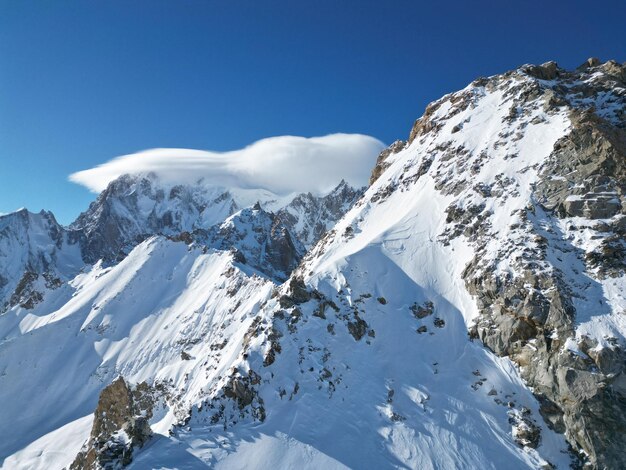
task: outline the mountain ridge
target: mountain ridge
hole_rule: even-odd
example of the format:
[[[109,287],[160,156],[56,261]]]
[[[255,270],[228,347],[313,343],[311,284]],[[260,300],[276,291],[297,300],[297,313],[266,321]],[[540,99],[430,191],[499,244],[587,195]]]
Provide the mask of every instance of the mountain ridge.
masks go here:
[[[270,211],[275,210],[287,233],[282,238],[286,240],[293,237],[297,245],[303,243],[309,247],[351,205],[362,190],[352,189],[343,181],[327,195],[315,196],[311,194],[278,196],[265,190],[232,190],[204,185],[186,186],[172,184],[162,185],[155,174],[125,175],[111,182],[86,211],[67,227],[58,224],[51,212],[41,211],[38,216],[24,209],[15,213],[0,216],[0,230],[4,232],[5,243],[13,243],[12,247],[0,248],[1,262],[10,276],[0,275],[0,308],[8,308],[15,305],[31,306],[40,300],[42,287],[34,287],[41,275],[45,277],[44,285],[49,288],[62,282],[67,282],[85,266],[102,261],[107,265],[118,263],[140,242],[156,234],[173,237],[200,231],[210,231],[241,210],[260,202]],[[306,201],[309,205],[335,208],[322,213],[307,211],[305,206],[298,201]],[[29,232],[30,228],[45,224],[49,225],[49,235]],[[30,248],[19,256],[28,258],[19,262],[14,259],[24,245]],[[59,273],[56,264],[56,257],[73,259],[64,262]],[[266,272],[277,273],[284,279],[283,265],[274,270],[271,266]],[[297,259],[302,258],[304,247],[293,251]],[[38,239],[41,246],[29,245],[25,240]]]
[[[405,141],[397,141],[381,153],[365,193],[339,186],[329,203],[302,195],[276,211],[266,211],[261,204],[234,214],[210,233],[192,226],[178,234],[153,234],[137,243],[119,262],[97,263],[46,295],[30,309],[16,305],[0,316],[0,399],[39,402],[41,409],[19,408],[3,411],[5,467],[94,468],[127,464],[130,468],[175,467],[434,468],[616,468],[626,460],[620,438],[626,428],[625,344],[626,278],[624,231],[626,200],[624,176],[626,113],[626,64],[589,60],[574,72],[561,69],[554,62],[524,66],[507,73],[481,79],[430,104]],[[264,255],[273,231],[288,269],[269,275]],[[65,454],[54,454],[61,442],[72,442]],[[110,419],[97,410],[116,408]],[[250,251],[250,267],[238,254]],[[17,378],[30,385],[21,391]],[[310,234],[322,237],[313,244]]]

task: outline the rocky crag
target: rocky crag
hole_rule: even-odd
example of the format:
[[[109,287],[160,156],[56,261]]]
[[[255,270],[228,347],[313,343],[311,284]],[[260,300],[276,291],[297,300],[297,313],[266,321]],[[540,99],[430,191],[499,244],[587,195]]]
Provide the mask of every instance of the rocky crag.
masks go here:
[[[153,417],[153,409],[159,405],[159,396],[163,394],[163,387],[154,390],[144,382],[130,388],[123,377],[119,377],[101,391],[95,413],[90,438],[68,469],[73,470],[99,468],[108,469],[121,468],[129,464],[132,460],[132,456],[134,448],[141,448],[153,435],[148,421]]]
[[[431,104],[414,126],[409,141],[426,141],[461,114],[471,115],[471,109],[486,91],[500,94],[502,102],[510,111],[502,117],[502,128],[493,147],[505,149],[503,160],[520,158],[516,144],[531,125],[546,118],[540,115],[563,115],[569,121],[565,133],[555,141],[549,154],[538,162],[524,162],[519,171],[534,173],[524,205],[510,212],[507,228],[498,220],[494,204],[505,206],[508,198],[520,197],[520,183],[502,173],[485,183],[478,178],[485,164],[489,164],[489,148],[480,153],[461,145],[445,144],[433,149],[446,162],[435,169],[435,182],[442,192],[452,195],[453,201],[446,209],[446,228],[440,238],[445,243],[462,236],[476,251],[463,273],[468,291],[475,297],[480,312],[470,333],[499,355],[511,358],[542,403],[541,414],[558,432],[564,432],[573,448],[579,450],[581,461],[595,468],[618,468],[626,462],[626,454],[621,442],[626,433],[626,367],[623,330],[615,326],[625,312],[602,292],[607,286],[623,286],[626,262],[626,66],[612,61],[603,63],[591,58],[575,71],[562,70],[553,61],[539,66],[527,66],[500,76],[477,80],[467,89]],[[473,124],[469,118],[453,125],[449,131],[454,134]],[[454,167],[468,169],[461,179],[450,171]],[[373,181],[387,163],[384,157],[373,174]],[[588,319],[597,320],[599,328],[589,325]],[[605,326],[599,319],[603,314],[608,318]],[[387,151],[398,152],[398,143]]]
[[[519,365],[523,375],[542,402],[542,416],[557,429],[565,433],[573,447],[579,450],[583,461],[600,468],[619,468],[626,460],[626,452],[621,443],[626,431],[626,360],[624,340],[619,330],[611,326],[600,329],[577,327],[588,318],[611,312],[611,323],[624,311],[614,311],[610,301],[602,294],[603,286],[616,284],[626,273],[626,67],[614,62],[602,63],[592,58],[575,72],[565,72],[552,63],[526,68],[526,73],[539,79],[534,87],[548,113],[566,109],[571,126],[567,134],[555,142],[552,152],[541,166],[531,197],[531,205],[517,214],[525,239],[503,246],[495,257],[512,259],[513,274],[489,273],[489,261],[481,252],[464,272],[469,291],[476,296],[482,316],[472,331],[496,353],[510,357]],[[476,243],[485,243],[486,239],[479,235]]]

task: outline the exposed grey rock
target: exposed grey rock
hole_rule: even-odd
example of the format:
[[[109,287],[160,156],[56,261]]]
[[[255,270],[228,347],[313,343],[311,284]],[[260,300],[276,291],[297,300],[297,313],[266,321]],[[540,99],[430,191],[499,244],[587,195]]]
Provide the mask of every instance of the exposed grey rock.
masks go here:
[[[513,428],[513,437],[518,444],[523,447],[537,448],[539,445],[541,437],[541,429],[531,418],[529,409],[525,408],[519,410],[511,410],[509,413],[509,421]]]
[[[411,305],[410,309],[415,317],[418,319],[422,319],[433,314],[434,310],[434,304],[430,301],[426,301],[423,305],[419,305],[415,303]]]
[[[374,168],[372,171],[369,181],[370,186],[375,182],[389,165],[387,160],[389,156],[396,153],[405,148],[407,142],[401,140],[397,140],[381,152],[378,157]]]
[[[78,254],[78,249],[69,232],[58,224],[52,213],[44,211],[33,213],[23,209],[16,212],[0,216],[0,313],[17,305],[30,310],[42,301],[46,290],[55,289],[79,272],[82,263]]]
[[[286,280],[289,275],[298,265],[306,251],[305,247],[289,230],[275,214],[264,211],[259,204],[254,207],[242,210],[221,224],[206,231],[196,231],[193,239],[203,244],[222,250],[230,250],[237,253],[236,260],[254,268],[279,282]]]
[[[626,187],[626,164],[624,157],[626,153],[626,129],[611,124],[591,112],[583,112],[572,110],[570,117],[574,125],[570,133],[558,141],[554,151],[543,170],[543,176],[536,190],[539,201],[547,209],[556,210],[558,215],[605,219],[622,212]]]
[[[570,117],[574,125],[570,133],[557,142],[554,152],[544,167],[542,178],[536,188],[537,200],[546,208],[553,211],[559,218],[580,217],[593,220],[602,219],[601,223],[594,225],[602,236],[602,241],[597,249],[584,255],[588,266],[596,271],[599,276],[616,276],[626,271],[626,233],[624,220],[626,215],[626,116],[622,115],[621,120],[605,119],[589,110],[584,112],[572,110]],[[599,92],[606,92],[605,85],[601,83]],[[626,96],[621,103],[622,108],[626,108]]]
[[[365,336],[368,331],[369,326],[366,321],[361,318],[357,313],[354,314],[354,320],[347,323],[349,333],[351,334],[356,341],[358,341]]]
[[[626,86],[622,77],[624,66],[590,60],[586,66],[572,73],[557,68],[552,64],[522,67],[521,71],[541,80],[556,80],[556,85],[532,85],[522,94],[543,101],[546,113],[567,107],[572,124],[570,131],[555,144],[553,152],[541,168],[539,180],[534,189],[535,206],[531,205],[518,217],[526,245],[513,246],[513,242],[504,243],[498,256],[503,258],[518,250],[523,255],[510,261],[514,274],[496,273],[485,260],[483,249],[488,232],[489,215],[477,210],[449,208],[447,237],[463,234],[476,244],[478,252],[463,273],[468,291],[475,297],[481,315],[470,333],[499,355],[507,356],[520,366],[521,375],[540,399],[542,416],[556,431],[563,432],[574,449],[584,451],[590,468],[621,468],[626,460],[626,451],[619,436],[626,436],[626,394],[623,386],[626,364],[623,346],[616,343],[610,348],[596,348],[597,344],[588,338],[573,339],[577,315],[572,298],[586,294],[570,283],[570,277],[551,262],[548,253],[572,252],[586,261],[587,273],[591,278],[622,275],[625,271],[626,249],[624,230],[626,175],[626,95],[615,88]],[[586,253],[569,242],[577,228],[574,222],[569,223],[570,238],[561,234],[557,218],[587,221],[584,227],[594,227],[602,241],[597,249]],[[523,445],[537,446],[538,438],[531,423],[518,413],[514,415],[516,439]],[[566,347],[568,341],[577,343],[578,353]],[[603,108],[589,108],[586,102],[599,102]],[[483,229],[467,231],[477,221]],[[490,187],[488,198],[494,194]]]
[[[591,57],[578,67],[577,70],[584,71],[592,67],[596,67],[597,66],[601,63],[599,59],[594,57]]]
[[[525,72],[534,77],[544,80],[551,80],[555,79],[558,75],[560,70],[557,65],[555,61],[551,61],[540,65],[529,65],[521,67],[521,70]]]
[[[156,235],[174,236],[186,231],[190,232],[206,223],[213,225],[240,209],[229,191],[218,191],[198,185],[172,187],[168,194],[154,174],[133,176],[123,175],[111,182],[86,211],[82,213],[70,227],[75,233],[81,245],[84,260],[88,263],[93,263],[101,259],[110,264],[120,261],[139,243],[151,236]]]
[[[287,293],[281,296],[279,300],[282,308],[287,308],[307,302],[314,296],[319,297],[319,294],[314,292],[310,292],[304,283],[301,277],[292,276],[289,281]]]
[[[612,385],[624,372],[625,354],[618,346],[613,350],[604,350],[600,357],[583,359],[563,347],[567,338],[573,336],[573,323],[576,313],[572,305],[568,290],[560,278],[528,272],[518,280],[502,280],[488,273],[484,278],[471,277],[470,273],[474,269],[471,264],[465,274],[469,291],[476,296],[482,315],[475,327],[473,334],[499,355],[508,356],[521,367],[522,376],[543,400],[542,412],[545,419],[556,429],[565,432],[572,445],[583,449],[591,456],[591,463],[599,468],[609,468],[626,457],[623,449],[607,430],[606,424],[611,422],[611,429],[621,433],[626,432],[626,395],[619,385]]]
[[[261,376],[252,370],[248,370],[246,374],[237,370],[232,370],[226,382],[215,396],[206,403],[210,416],[210,421],[212,424],[223,423],[225,430],[229,424],[246,416],[250,416],[254,421],[263,422],[266,417],[266,413],[263,400],[259,394],[258,387],[261,382]]]
[[[308,250],[323,237],[325,233],[333,227],[336,223],[356,202],[363,194],[365,188],[354,189],[344,181],[341,181],[338,186],[325,196],[316,196],[310,193],[304,193],[297,196],[286,206],[275,213],[282,223],[304,246]]]
[[[143,447],[153,434],[148,421],[152,416],[155,403],[160,392],[144,383],[131,388],[122,377],[119,377],[108,386],[103,389],[100,395],[97,407],[94,413],[94,420],[89,440],[85,444],[70,466],[70,470],[103,469],[111,469],[124,467],[131,463],[134,450]]]

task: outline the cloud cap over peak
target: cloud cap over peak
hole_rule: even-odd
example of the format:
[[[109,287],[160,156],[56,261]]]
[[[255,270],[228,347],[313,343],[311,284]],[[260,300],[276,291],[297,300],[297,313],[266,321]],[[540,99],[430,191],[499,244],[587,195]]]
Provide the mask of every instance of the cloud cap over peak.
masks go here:
[[[74,173],[69,176],[70,181],[80,184],[95,192],[103,191],[109,183],[123,174],[155,173],[163,182],[177,184],[192,184],[202,180],[206,184],[224,187],[247,189],[265,189],[279,195],[297,192],[327,193],[343,179],[354,187],[366,185],[372,168],[384,144],[374,137],[358,134],[339,134],[316,137],[279,136],[259,140],[242,149],[225,152],[167,148],[148,150],[118,157],[96,167]]]

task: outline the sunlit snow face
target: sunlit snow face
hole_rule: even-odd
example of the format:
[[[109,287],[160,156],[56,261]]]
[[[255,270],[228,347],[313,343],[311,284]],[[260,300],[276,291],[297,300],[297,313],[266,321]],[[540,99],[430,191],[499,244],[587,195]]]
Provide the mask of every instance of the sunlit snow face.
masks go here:
[[[334,134],[325,136],[308,138],[291,136],[274,137],[260,140],[242,149],[222,153],[187,149],[154,149],[118,157],[94,168],[70,174],[70,180],[85,186],[95,192],[100,192],[113,180],[123,174],[156,173],[163,181],[177,183],[194,183],[201,179],[207,184],[246,189],[257,188],[269,190],[277,194],[286,194],[297,191],[302,192],[324,193],[332,189],[343,179],[357,188],[366,184],[372,167],[384,144],[373,137],[357,134]]]

